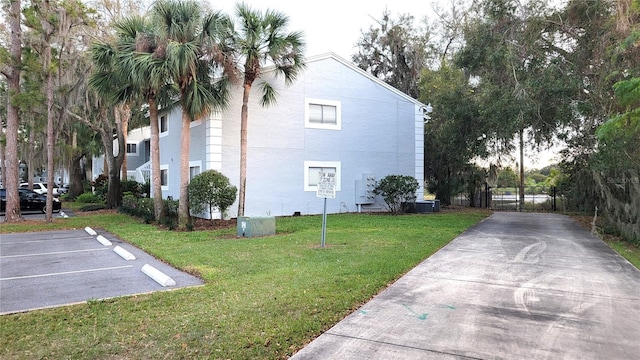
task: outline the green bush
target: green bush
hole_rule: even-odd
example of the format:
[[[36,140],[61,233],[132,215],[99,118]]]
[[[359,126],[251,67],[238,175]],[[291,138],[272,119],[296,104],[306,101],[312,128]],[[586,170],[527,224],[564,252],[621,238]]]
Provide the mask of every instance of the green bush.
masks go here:
[[[208,210],[210,218],[212,220],[214,210],[217,209],[223,214],[232,205],[236,198],[237,188],[229,183],[229,179],[225,176],[217,171],[213,170],[208,170],[194,177],[189,184],[188,188],[190,207],[194,214],[200,214]]]
[[[171,230],[175,229],[178,223],[178,218],[179,218],[178,214],[179,200],[170,200],[166,199],[163,200],[164,208],[164,216],[160,219],[160,223],[165,226]]]
[[[389,211],[395,214],[403,212],[407,212],[410,208],[415,207],[416,197],[416,192],[419,188],[419,184],[415,177],[403,175],[389,175],[379,181],[374,189],[374,193],[382,196]]]
[[[122,204],[119,209],[119,211],[130,215],[142,218],[146,223],[151,223],[155,220],[153,209],[153,200],[149,198],[139,198],[131,194],[126,194],[123,198]]]
[[[92,182],[94,189],[93,193],[100,197],[103,201],[105,199],[108,189],[109,177],[105,174],[101,174]]]
[[[121,191],[125,194],[130,194],[136,197],[142,197],[145,192],[144,184],[138,182],[134,180],[124,180],[122,181],[121,182]]]
[[[83,193],[76,198],[75,202],[82,203],[101,203],[102,199],[98,196],[92,193]]]

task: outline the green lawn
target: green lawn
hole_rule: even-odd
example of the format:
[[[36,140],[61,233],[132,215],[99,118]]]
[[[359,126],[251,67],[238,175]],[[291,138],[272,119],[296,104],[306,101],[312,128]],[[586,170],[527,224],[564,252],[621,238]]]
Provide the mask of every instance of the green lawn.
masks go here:
[[[88,225],[107,230],[180,268],[200,276],[207,282],[205,286],[102,301],[91,301],[87,304],[0,316],[0,358],[219,358],[223,359],[286,358],[341,319],[463,231],[489,214],[481,211],[459,211],[434,214],[397,216],[357,214],[328,215],[327,248],[320,249],[321,216],[287,217],[277,219],[277,236],[237,240],[234,229],[211,232],[169,232],[137,221],[121,214],[104,214],[56,220],[54,224],[38,224],[37,229],[82,228]],[[33,230],[33,225],[1,224],[0,233]]]

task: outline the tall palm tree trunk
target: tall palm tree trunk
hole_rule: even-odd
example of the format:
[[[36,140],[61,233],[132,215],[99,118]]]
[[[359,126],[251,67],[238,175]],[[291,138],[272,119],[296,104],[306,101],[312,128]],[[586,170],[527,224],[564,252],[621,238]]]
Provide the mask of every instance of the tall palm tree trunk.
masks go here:
[[[180,228],[185,229],[189,227],[191,222],[189,209],[188,188],[190,171],[189,173],[190,147],[190,127],[191,119],[189,115],[185,110],[182,114],[181,151],[180,154],[180,175],[179,210],[179,224]]]
[[[247,139],[248,133],[247,129],[248,125],[248,103],[251,87],[250,83],[244,83],[243,102],[241,110],[241,129],[240,152],[240,178],[239,189],[238,212],[238,216],[244,216],[246,192],[247,166]]]
[[[159,132],[158,113],[158,106],[154,99],[148,99],[150,115],[150,141],[151,163],[151,182],[153,189],[153,201],[155,220],[160,221],[164,215],[163,212],[164,208],[163,204],[161,179],[160,172]]]

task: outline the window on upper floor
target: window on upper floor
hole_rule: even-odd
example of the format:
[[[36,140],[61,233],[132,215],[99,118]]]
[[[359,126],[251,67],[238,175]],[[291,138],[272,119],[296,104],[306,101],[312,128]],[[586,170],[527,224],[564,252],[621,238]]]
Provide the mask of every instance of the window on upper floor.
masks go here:
[[[317,187],[319,178],[319,172],[332,173],[336,173],[336,191],[340,191],[341,163],[338,161],[304,161],[304,191],[317,191]]]
[[[133,143],[127,143],[126,146],[126,153],[129,154],[137,154],[137,144]]]
[[[340,101],[315,99],[305,99],[305,127],[310,128],[336,130],[341,130],[341,105]]]
[[[167,115],[162,115],[159,120],[159,130],[161,135],[166,135],[162,133],[168,133],[168,124]]]

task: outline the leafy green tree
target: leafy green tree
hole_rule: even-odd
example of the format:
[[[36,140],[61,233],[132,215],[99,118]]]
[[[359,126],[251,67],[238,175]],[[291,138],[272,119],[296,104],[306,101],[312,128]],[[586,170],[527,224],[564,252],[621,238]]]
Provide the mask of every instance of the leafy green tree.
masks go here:
[[[497,187],[501,188],[512,187],[516,187],[518,180],[518,176],[512,168],[508,167],[500,170],[498,174]]]
[[[222,217],[227,210],[236,200],[237,188],[229,183],[229,179],[225,176],[217,171],[213,170],[209,170],[199,174],[192,179],[188,188],[189,192],[190,206],[192,212],[198,214],[207,211],[212,221],[213,219],[213,214],[216,209],[220,211]]]
[[[186,229],[190,224],[189,200],[188,196],[190,148],[190,125],[193,121],[209,115],[211,111],[226,106],[228,99],[228,77],[221,77],[214,79],[213,75],[223,72],[227,74],[233,69],[232,58],[228,47],[230,19],[219,12],[211,12],[203,8],[200,3],[193,1],[160,0],[154,3],[151,9],[152,20],[158,31],[159,43],[165,59],[169,73],[169,80],[178,90],[179,104],[182,110],[182,124],[181,135],[179,215],[179,226]]]
[[[56,160],[60,155],[56,148],[59,135],[68,117],[65,111],[68,106],[68,94],[73,88],[78,79],[73,76],[73,58],[79,56],[78,47],[74,46],[93,23],[92,19],[93,11],[77,0],[52,1],[44,0],[36,0],[30,2],[30,7],[24,10],[26,25],[31,29],[30,36],[30,42],[33,49],[37,52],[41,61],[40,70],[44,85],[46,124],[46,157],[47,183],[51,184],[55,183],[54,177]],[[49,186],[47,190],[46,222],[53,221],[52,213],[53,187]],[[29,175],[29,182],[33,179]]]
[[[617,83],[614,87],[616,96],[624,112],[616,115],[600,126],[596,132],[598,147],[592,162],[593,175],[603,212],[608,221],[622,234],[628,239],[635,241],[640,241],[640,146],[640,88],[640,78],[635,77]]]
[[[380,180],[374,189],[374,194],[382,196],[388,209],[392,213],[396,214],[407,211],[409,206],[415,206],[416,198],[416,192],[419,188],[419,184],[415,177],[403,175],[388,175]]]
[[[433,111],[425,121],[425,175],[427,189],[439,199],[442,205],[450,205],[452,197],[464,190],[464,179],[466,170],[471,160],[477,156],[482,157],[486,152],[488,128],[479,113],[479,106],[475,101],[473,94],[474,89],[469,85],[469,81],[463,71],[443,62],[438,70],[424,69],[419,83],[420,93],[420,100],[424,102],[430,101],[433,106]]]
[[[475,77],[477,84],[474,95],[481,106],[480,111],[493,130],[489,137],[495,141],[499,154],[509,152],[513,149],[512,138],[517,135],[520,151],[520,203],[524,204],[524,156],[525,134],[528,130],[534,144],[545,144],[552,141],[558,129],[573,121],[575,114],[575,97],[580,89],[579,79],[571,75],[574,70],[573,64],[566,61],[565,53],[554,29],[548,25],[552,20],[546,16],[549,12],[545,1],[530,1],[524,4],[514,0],[483,0],[478,3],[478,15],[465,30],[465,47],[457,54],[456,63]]]
[[[243,75],[243,100],[241,112],[240,155],[240,172],[238,210],[238,216],[244,216],[245,205],[247,170],[248,103],[253,84],[256,79],[261,78],[267,66],[273,66],[276,76],[283,76],[286,84],[291,84],[304,67],[304,44],[302,32],[293,32],[287,33],[288,18],[285,14],[272,10],[262,12],[252,9],[244,3],[236,5],[236,13],[239,23],[233,34],[233,44],[237,53],[241,60],[239,68]],[[263,107],[275,103],[277,94],[271,84],[265,81],[260,84],[262,95],[260,103]]]
[[[423,68],[427,67],[432,52],[429,41],[432,35],[429,27],[416,28],[414,24],[414,17],[408,14],[401,15],[398,19],[393,19],[386,9],[382,15],[382,19],[377,21],[378,25],[370,27],[357,42],[358,52],[352,56],[352,61],[359,67],[414,98],[418,98],[418,90],[417,85],[419,77]]]

